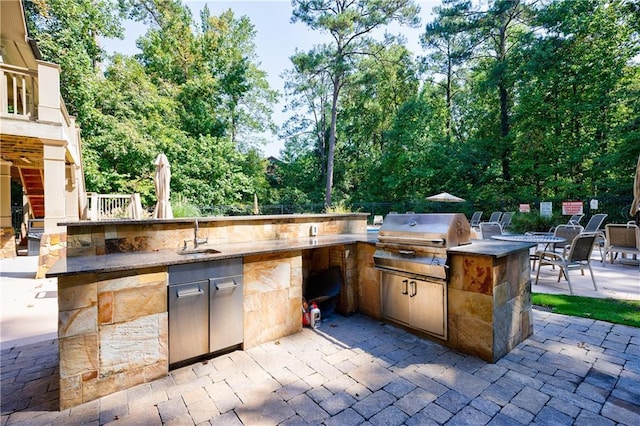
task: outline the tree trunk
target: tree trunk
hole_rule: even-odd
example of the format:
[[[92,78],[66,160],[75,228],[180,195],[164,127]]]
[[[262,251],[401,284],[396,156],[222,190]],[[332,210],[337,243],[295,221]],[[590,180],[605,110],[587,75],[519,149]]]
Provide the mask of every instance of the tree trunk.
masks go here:
[[[451,51],[450,46],[447,46],[447,70],[446,93],[446,107],[447,111],[446,122],[446,138],[449,143],[451,139],[452,127],[452,92],[453,70],[453,65],[451,57]]]
[[[337,111],[337,105],[340,87],[340,76],[335,76],[333,83],[332,105],[331,114],[331,119],[327,160],[327,173],[326,182],[325,203],[325,207],[330,207],[332,202],[332,190],[333,180],[334,160],[336,137]]]
[[[507,72],[506,45],[506,23],[500,27],[499,40],[498,63],[500,67],[500,74],[498,83],[500,110],[500,137],[502,146],[501,153],[501,161],[503,178],[506,183],[511,182],[510,167],[511,143],[508,138],[510,130],[509,113],[509,94],[507,89],[505,80]]]

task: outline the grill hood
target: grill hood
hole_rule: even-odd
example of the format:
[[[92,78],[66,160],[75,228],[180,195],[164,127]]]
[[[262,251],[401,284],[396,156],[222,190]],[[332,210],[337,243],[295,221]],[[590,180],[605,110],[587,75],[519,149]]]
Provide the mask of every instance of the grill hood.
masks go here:
[[[461,213],[406,214],[392,214],[386,216],[379,230],[378,238],[381,243],[388,243],[417,246],[448,248],[471,243],[470,230],[470,225],[465,215]]]

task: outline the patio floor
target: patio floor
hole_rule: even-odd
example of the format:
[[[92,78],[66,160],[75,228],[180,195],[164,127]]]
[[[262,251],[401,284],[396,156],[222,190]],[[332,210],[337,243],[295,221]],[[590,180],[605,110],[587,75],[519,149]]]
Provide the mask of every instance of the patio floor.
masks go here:
[[[56,327],[56,323],[24,328],[21,336],[5,339],[5,333],[18,323],[50,322],[37,314],[47,310],[55,299],[48,280],[31,280],[27,273],[10,270],[14,263],[2,261],[2,340],[0,382],[1,424],[139,424],[286,425],[315,424],[337,425],[522,424],[561,424],[636,425],[640,423],[640,329],[534,310],[534,334],[494,365],[361,315],[326,317],[319,330],[305,329],[296,335],[172,371],[167,377],[66,410],[58,411],[58,369],[57,340],[51,337],[47,327]],[[621,298],[639,298],[640,274],[636,266],[608,265],[601,268],[618,275],[610,277],[599,270],[595,271],[600,293]],[[566,291],[566,281],[556,285],[557,270],[533,289]],[[10,317],[7,304],[25,311],[22,302],[32,306],[25,310],[36,319]],[[586,281],[575,284],[576,293],[586,292],[591,285],[587,272]]]

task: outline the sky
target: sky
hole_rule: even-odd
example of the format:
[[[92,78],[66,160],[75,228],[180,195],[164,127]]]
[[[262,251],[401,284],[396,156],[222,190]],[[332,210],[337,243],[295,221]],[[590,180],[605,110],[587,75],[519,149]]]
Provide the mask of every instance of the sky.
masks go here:
[[[291,0],[238,0],[232,1],[212,0],[208,1],[182,0],[191,8],[194,19],[199,20],[199,12],[206,3],[212,14],[217,15],[228,9],[232,9],[236,17],[247,16],[254,25],[256,32],[255,44],[257,56],[260,62],[260,68],[268,73],[268,81],[272,88],[284,95],[284,82],[279,75],[291,67],[289,57],[295,53],[296,48],[303,51],[308,50],[314,45],[327,41],[321,33],[309,29],[302,23],[291,23]],[[441,0],[414,0],[421,8],[420,16],[421,22],[420,27],[415,29],[393,25],[386,30],[393,34],[403,34],[407,39],[407,47],[416,54],[422,54],[418,39],[426,23],[432,20],[431,7],[441,4]],[[112,39],[103,41],[104,47],[110,54],[116,52],[130,55],[139,53],[135,41],[147,31],[144,24],[130,21],[125,24],[125,40]],[[284,146],[283,142],[278,140],[277,135],[264,135],[270,142],[261,149],[265,155],[279,157],[279,152]],[[280,101],[274,108],[273,120],[279,127],[286,121],[287,115],[282,111],[286,101],[284,96],[280,96]]]

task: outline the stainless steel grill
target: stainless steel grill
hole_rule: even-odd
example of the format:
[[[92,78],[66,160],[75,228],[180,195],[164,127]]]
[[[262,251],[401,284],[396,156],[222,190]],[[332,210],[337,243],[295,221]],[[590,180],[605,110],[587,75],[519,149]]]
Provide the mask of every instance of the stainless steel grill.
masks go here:
[[[377,249],[373,259],[377,269],[406,273],[420,278],[424,277],[447,280],[447,248],[463,245],[470,243],[470,225],[466,217],[460,213],[443,214],[389,214],[385,219],[379,231]]]
[[[471,243],[469,222],[462,213],[450,214],[389,214],[384,220],[379,232],[374,259],[375,267],[383,272],[381,276],[381,290],[382,316],[395,322],[445,340],[447,339],[447,300],[448,266],[447,249],[453,247]]]

